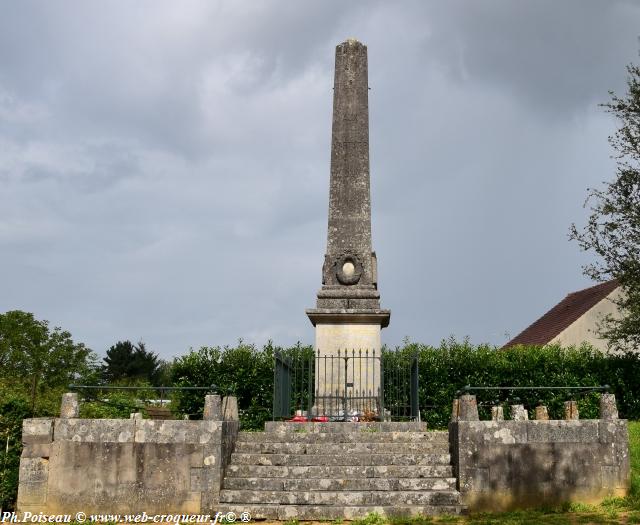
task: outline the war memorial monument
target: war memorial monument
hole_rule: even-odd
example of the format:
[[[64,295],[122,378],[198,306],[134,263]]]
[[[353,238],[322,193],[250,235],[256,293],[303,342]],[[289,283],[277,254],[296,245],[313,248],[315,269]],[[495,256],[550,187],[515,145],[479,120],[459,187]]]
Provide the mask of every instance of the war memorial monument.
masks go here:
[[[359,398],[374,399],[379,395],[381,373],[379,360],[381,345],[380,330],[389,325],[390,311],[380,309],[380,295],[377,289],[377,258],[372,249],[369,150],[368,73],[367,48],[355,39],[350,39],[336,48],[335,62],[327,248],[322,269],[322,286],[317,295],[317,307],[306,312],[315,327],[315,347],[321,356],[335,356],[349,350],[366,351],[366,356],[348,360],[346,373],[342,373],[340,359],[320,359],[316,375],[316,414],[331,412],[335,405],[334,398],[343,394],[344,384],[343,377],[354,379],[352,388]],[[376,407],[367,402],[367,407],[376,412]]]
[[[628,422],[618,418],[614,395],[602,393],[599,419],[581,420],[570,403],[564,420],[549,420],[542,406],[532,421],[522,406],[512,406],[513,419],[505,420],[497,406],[491,420],[480,420],[475,396],[465,393],[454,400],[449,430],[429,431],[416,412],[406,421],[388,421],[384,410],[384,371],[379,368],[380,330],[389,324],[390,312],[380,308],[376,256],[372,249],[369,165],[367,47],[351,38],[336,47],[328,234],[317,307],[306,312],[316,330],[316,363],[308,400],[313,407],[302,423],[275,420],[266,423],[264,432],[240,432],[236,397],[206,395],[203,420],[149,420],[133,414],[131,419],[79,419],[78,394],[64,394],[59,418],[24,419],[18,502],[18,512],[58,514],[197,514],[235,513],[239,521],[250,514],[251,519],[304,520],[354,519],[375,511],[383,515],[454,514],[477,510],[498,510],[573,500],[588,502],[626,494],[629,484]],[[367,422],[346,417],[363,402],[371,415]],[[358,394],[347,399],[347,389]]]

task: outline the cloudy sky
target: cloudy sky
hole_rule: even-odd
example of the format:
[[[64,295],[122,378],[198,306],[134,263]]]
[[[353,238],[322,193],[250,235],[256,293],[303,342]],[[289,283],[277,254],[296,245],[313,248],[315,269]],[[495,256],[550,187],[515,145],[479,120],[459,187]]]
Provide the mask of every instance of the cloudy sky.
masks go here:
[[[0,20],[0,311],[22,309],[63,328],[101,354],[118,339],[143,340],[163,357],[180,355],[193,346],[234,344],[239,337],[261,345],[271,338],[278,344],[313,343],[313,329],[303,310],[315,305],[326,241],[334,47],[351,36],[368,45],[373,245],[378,255],[381,302],[393,315],[382,339],[391,346],[405,338],[434,345],[449,335],[502,345],[568,293],[589,285],[580,268],[591,258],[566,236],[571,222],[584,223],[586,190],[614,176],[607,137],[617,125],[597,104],[608,100],[608,90],[625,93],[626,64],[639,60],[640,4],[630,1],[347,2],[339,1],[81,1],[22,1],[3,2]]]

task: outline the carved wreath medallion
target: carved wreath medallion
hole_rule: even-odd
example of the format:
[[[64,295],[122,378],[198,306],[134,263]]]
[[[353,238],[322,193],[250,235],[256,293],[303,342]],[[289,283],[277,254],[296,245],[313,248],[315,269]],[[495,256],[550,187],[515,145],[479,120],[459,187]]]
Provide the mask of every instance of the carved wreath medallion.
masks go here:
[[[338,282],[344,285],[352,285],[358,283],[363,273],[363,266],[360,260],[356,254],[348,250],[339,256],[334,264],[336,275]]]

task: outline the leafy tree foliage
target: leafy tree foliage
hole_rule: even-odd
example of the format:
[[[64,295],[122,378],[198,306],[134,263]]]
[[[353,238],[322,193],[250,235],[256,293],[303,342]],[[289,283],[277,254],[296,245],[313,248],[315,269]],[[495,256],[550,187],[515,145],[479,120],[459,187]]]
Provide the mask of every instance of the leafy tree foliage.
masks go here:
[[[30,409],[33,414],[38,412],[38,397],[46,390],[56,387],[62,387],[72,382],[80,376],[89,374],[95,362],[95,356],[83,343],[74,343],[69,332],[57,327],[50,331],[47,321],[41,321],[34,318],[33,314],[20,311],[10,311],[0,315],[0,378],[6,382],[24,388],[28,393]]]
[[[604,189],[590,189],[587,203],[592,202],[591,214],[582,232],[572,225],[570,237],[578,242],[582,249],[594,252],[601,260],[585,267],[585,274],[597,280],[618,279],[624,293],[616,302],[623,316],[618,319],[608,316],[601,330],[602,335],[608,339],[611,347],[622,350],[640,347],[640,67],[631,64],[628,69],[628,91],[624,97],[620,97],[611,92],[611,101],[602,105],[620,121],[620,128],[608,140],[616,152],[617,167],[615,179],[605,184]]]
[[[59,328],[50,329],[47,321],[36,320],[33,314],[21,311],[9,311],[0,315],[0,508],[10,511],[15,503],[18,481],[18,471],[21,449],[21,436],[22,420],[27,417],[53,416],[58,414],[61,394],[71,382],[84,381],[95,373],[96,365],[95,355],[85,346],[72,340],[70,333]]]
[[[129,383],[134,382],[146,381],[153,385],[159,385],[165,371],[165,363],[153,352],[147,350],[144,342],[139,342],[136,346],[127,340],[118,342],[109,348],[104,359],[103,376],[108,383],[125,382]]]
[[[17,492],[19,465],[21,449],[21,436],[22,420],[32,414],[26,398],[7,393],[0,387],[0,508],[7,510],[12,510]]]

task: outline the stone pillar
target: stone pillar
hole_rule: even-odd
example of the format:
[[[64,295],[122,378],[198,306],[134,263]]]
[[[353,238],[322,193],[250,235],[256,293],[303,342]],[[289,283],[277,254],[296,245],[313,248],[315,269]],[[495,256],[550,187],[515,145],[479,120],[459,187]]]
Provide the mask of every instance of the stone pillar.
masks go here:
[[[19,513],[30,512],[36,515],[40,512],[51,514],[47,510],[49,469],[54,430],[54,420],[49,418],[38,418],[36,419],[24,419],[22,423],[22,437],[23,449],[20,460],[18,493],[17,498],[17,509]]]
[[[453,399],[451,417],[450,421],[453,422],[458,421],[459,419],[460,402],[458,398]]]
[[[205,395],[205,402],[203,414],[203,419],[207,420],[222,421],[222,410],[221,397],[218,395]]]
[[[492,421],[503,421],[504,419],[504,411],[502,406],[493,406],[491,410]]]
[[[549,420],[549,417],[548,410],[547,406],[541,405],[540,405],[535,408],[535,419],[538,420]]]
[[[223,421],[239,421],[237,398],[234,396],[225,396],[222,401],[222,417]]]
[[[71,418],[79,418],[79,410],[78,393],[65,393],[62,397],[61,407],[60,412],[60,418],[66,419]]]
[[[466,394],[459,397],[459,421],[478,421],[479,419],[476,397],[477,396],[473,395]]]
[[[528,420],[528,412],[521,403],[515,405],[511,405],[511,419],[515,421],[524,421]]]
[[[577,403],[574,399],[569,401],[564,402],[564,420],[579,420],[579,413]]]
[[[607,393],[603,393],[600,400],[600,419],[611,420],[618,419],[618,413],[616,401],[614,394]]]

